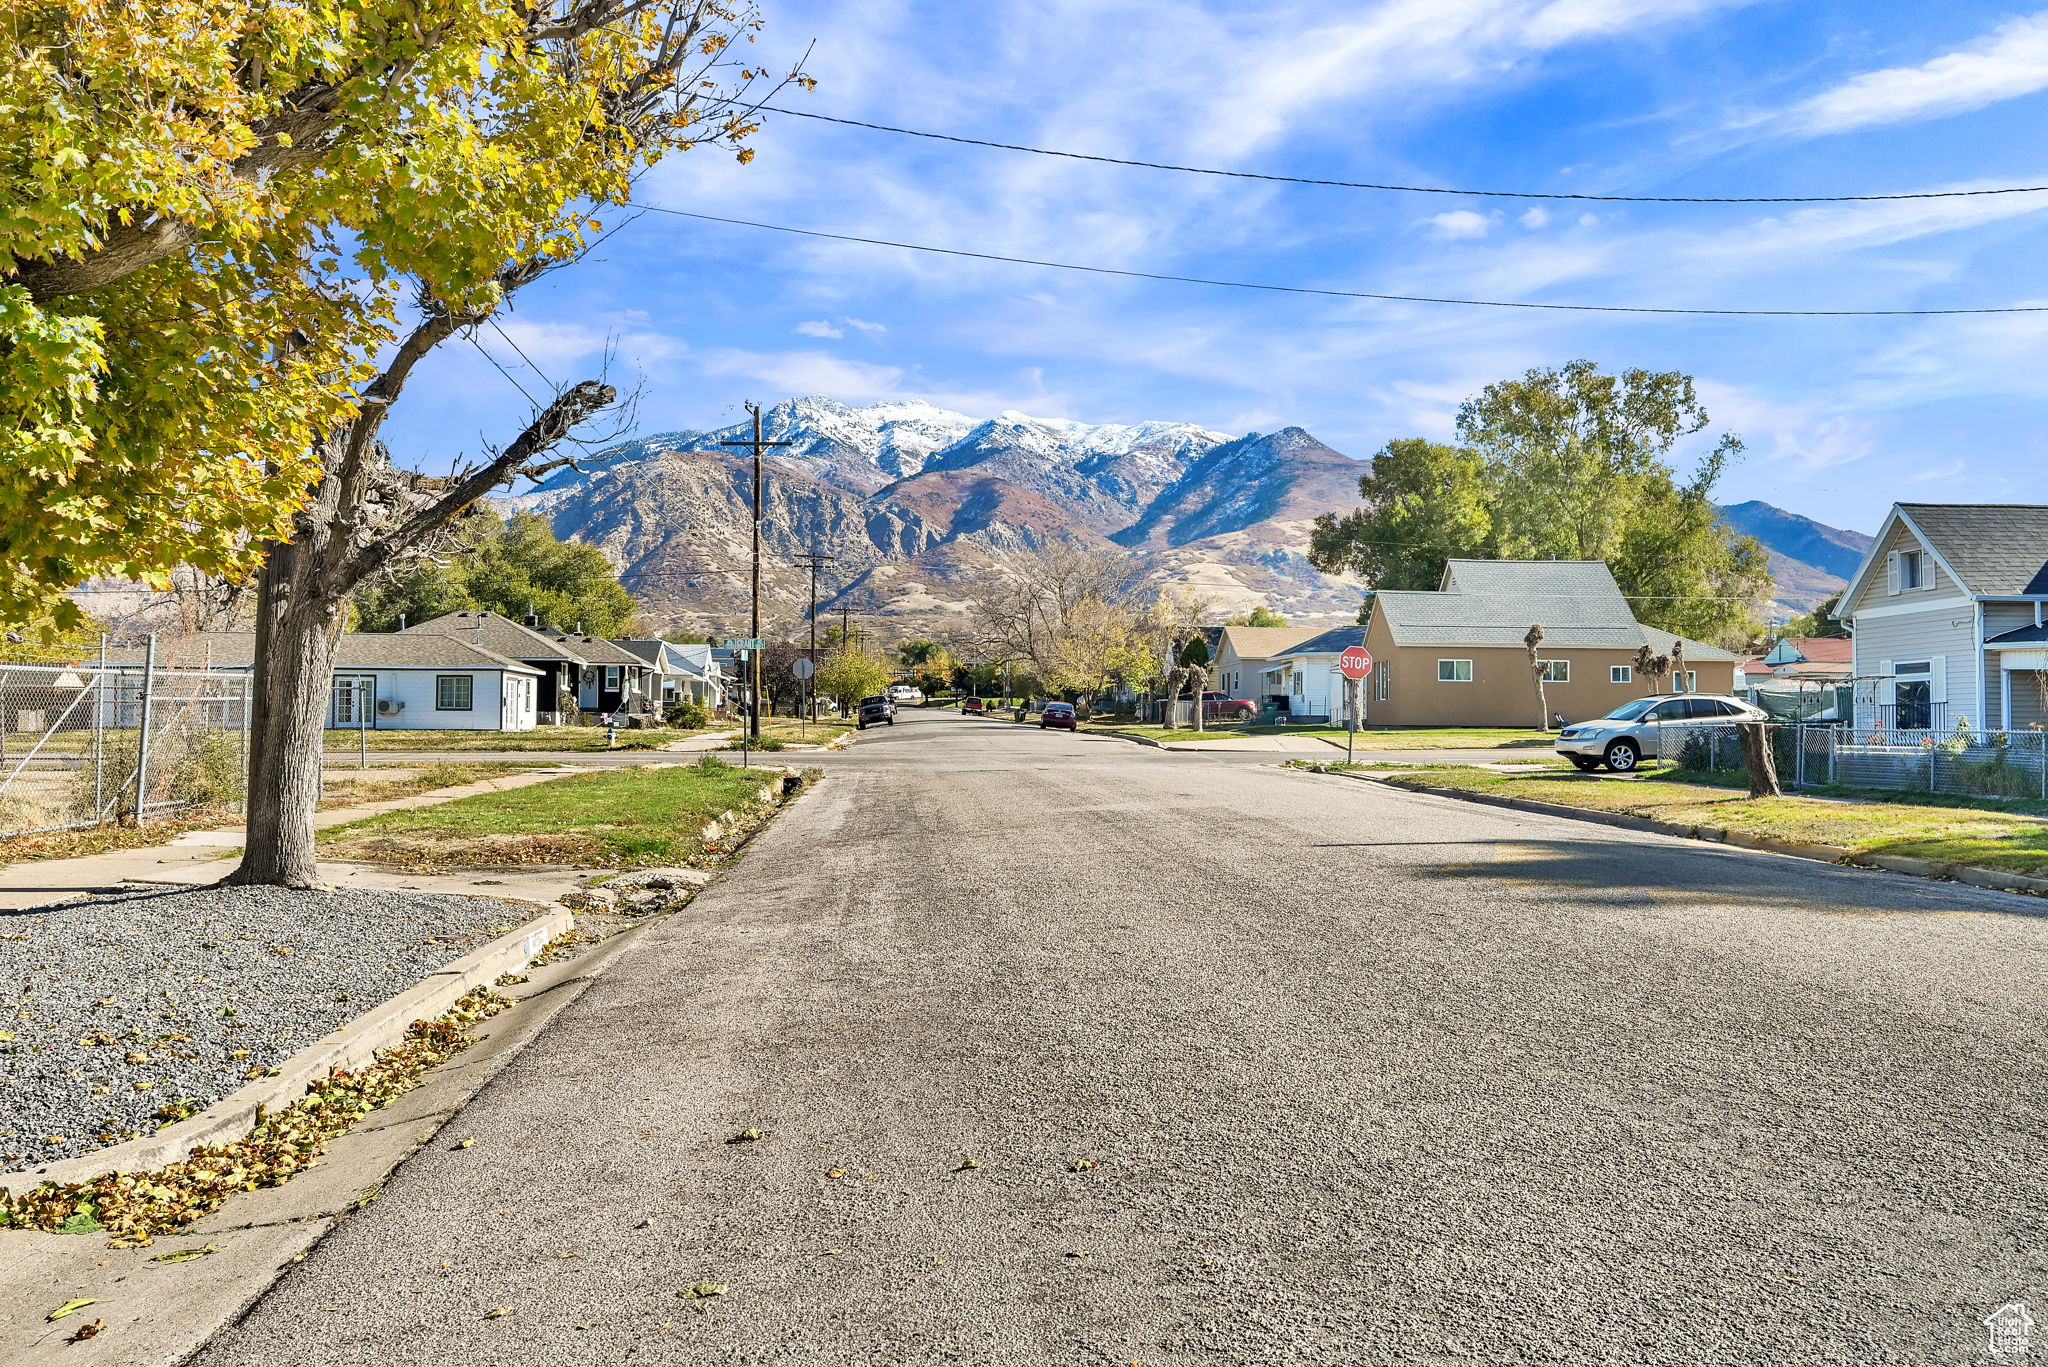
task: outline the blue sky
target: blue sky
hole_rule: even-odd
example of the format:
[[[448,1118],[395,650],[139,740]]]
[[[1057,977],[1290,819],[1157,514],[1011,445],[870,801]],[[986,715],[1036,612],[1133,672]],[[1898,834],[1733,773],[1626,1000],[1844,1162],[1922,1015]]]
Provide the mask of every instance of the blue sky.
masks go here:
[[[593,375],[611,347],[614,373],[641,385],[639,433],[733,422],[743,402],[819,392],[852,403],[917,396],[982,417],[1007,409],[1095,421],[1183,420],[1234,433],[1297,424],[1357,458],[1400,436],[1448,436],[1458,403],[1488,381],[1577,357],[1695,374],[1715,424],[1749,442],[1723,501],[1759,497],[1834,524],[1872,530],[1891,500],[2047,501],[2048,317],[1729,320],[1568,315],[1266,295],[936,257],[647,215],[610,240],[598,258],[528,291],[505,326],[531,362],[557,382]],[[985,4],[765,0],[764,50],[785,61],[812,43],[817,90],[781,99],[841,117],[1108,155],[1315,177],[1609,194],[1854,194],[2048,182],[2048,10],[1867,0],[1388,0],[1377,4],[1066,0]],[[1834,206],[1598,205],[1290,187],[1054,160],[769,116],[751,166],[715,151],[673,157],[646,180],[648,202],[805,228],[1112,267],[1344,289],[1558,302],[1706,307],[1916,308],[2048,303],[2048,194]],[[397,449],[428,465],[513,434],[526,403],[471,347],[452,348],[388,429]],[[522,361],[487,329],[481,339],[517,372]]]

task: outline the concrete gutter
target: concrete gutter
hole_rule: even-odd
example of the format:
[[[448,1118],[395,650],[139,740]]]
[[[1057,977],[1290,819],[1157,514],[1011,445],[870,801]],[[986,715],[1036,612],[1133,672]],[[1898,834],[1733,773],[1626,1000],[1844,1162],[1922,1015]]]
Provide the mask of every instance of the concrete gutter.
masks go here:
[[[438,1017],[473,988],[525,967],[549,942],[573,927],[574,912],[553,906],[525,924],[443,967],[420,983],[361,1014],[286,1060],[276,1075],[256,1079],[197,1114],[153,1134],[73,1158],[0,1176],[0,1184],[20,1188],[48,1182],[77,1183],[114,1171],[147,1172],[184,1160],[198,1147],[241,1139],[255,1123],[259,1110],[281,1111],[305,1095],[310,1085],[337,1069],[357,1070],[373,1061],[376,1053],[400,1043],[414,1022]]]
[[[1393,777],[1339,773],[1334,776],[1487,805],[1591,822],[1603,825],[1732,846],[1818,862],[1890,871],[1928,879],[1956,881],[1987,889],[2048,897],[2048,879],[1977,867],[1901,856],[1871,854],[1828,844],[1782,840],[1702,825],[1687,825],[1620,813],[1611,813],[1559,804],[1429,785]]]

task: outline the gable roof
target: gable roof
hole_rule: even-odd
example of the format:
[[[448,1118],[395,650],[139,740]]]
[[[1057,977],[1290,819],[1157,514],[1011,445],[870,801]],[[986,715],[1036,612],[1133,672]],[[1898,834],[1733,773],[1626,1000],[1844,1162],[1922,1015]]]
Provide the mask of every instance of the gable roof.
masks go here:
[[[610,665],[627,665],[645,668],[649,667],[649,661],[605,638],[588,635],[570,635],[566,633],[550,633],[547,638],[561,648],[572,652],[583,663]]]
[[[590,662],[588,658],[560,644],[559,640],[502,614],[485,610],[460,610],[405,628],[405,634],[441,635],[455,637],[509,659],[563,661],[580,665]]]
[[[1895,506],[1915,532],[1937,554],[1970,594],[1981,596],[2048,595],[2048,505],[1902,503]]]
[[[1275,653],[1271,659],[1340,655],[1347,647],[1364,644],[1366,628],[1363,624],[1352,623],[1318,632],[1295,645]]]
[[[1230,645],[1241,659],[1267,659],[1318,634],[1318,629],[1313,627],[1255,627],[1227,624],[1222,630],[1212,654],[1212,659],[1220,657],[1224,644]]]
[[[1521,647],[1531,624],[1544,626],[1544,646],[1555,649],[1608,648],[1633,652],[1645,644],[1669,654],[1678,636],[1640,624],[1604,561],[1499,561],[1453,560],[1447,564],[1441,591],[1382,590],[1373,597],[1373,613],[1384,622],[1395,645],[1437,647]],[[1739,657],[1728,651],[1686,639],[1685,654],[1693,662],[1731,662]]]
[[[1832,675],[1853,665],[1853,641],[1846,637],[1784,637],[1780,644],[1790,644],[1803,658],[1802,662],[1789,666],[1793,676],[1808,675]],[[1775,667],[1765,662],[1764,656],[1745,658],[1742,664],[1743,673],[1771,676]]]
[[[334,666],[337,670],[395,668],[497,669],[522,674],[538,674],[526,665],[456,637],[409,630],[403,633],[344,633],[337,642]],[[221,668],[252,668],[256,633],[245,631],[195,633],[169,644],[159,652],[159,659],[189,665],[204,659]],[[133,663],[143,660],[142,650],[126,648],[109,652],[110,662]]]

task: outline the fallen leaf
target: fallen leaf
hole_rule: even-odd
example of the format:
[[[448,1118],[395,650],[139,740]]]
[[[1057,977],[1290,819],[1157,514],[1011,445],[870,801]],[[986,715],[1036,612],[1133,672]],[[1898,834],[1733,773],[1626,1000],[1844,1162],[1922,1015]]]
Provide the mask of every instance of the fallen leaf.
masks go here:
[[[750,1127],[740,1131],[726,1142],[730,1144],[736,1144],[757,1141],[765,1137],[765,1132],[757,1128]]]
[[[1069,1164],[1069,1170],[1078,1173],[1100,1167],[1099,1161],[1086,1159],[1076,1159]]]
[[[86,1341],[97,1336],[104,1327],[104,1319],[95,1319],[94,1321],[81,1325],[66,1341],[74,1343]]]
[[[92,1304],[99,1303],[97,1298],[80,1298],[67,1301],[46,1316],[47,1321],[52,1322],[62,1319]]]
[[[218,1247],[210,1243],[202,1246],[169,1252],[152,1257],[149,1261],[157,1263],[178,1263],[190,1261],[210,1255],[219,1251]]]
[[[456,1143],[453,1147],[457,1149],[467,1149],[473,1147],[476,1141],[473,1137],[465,1137]]]
[[[490,1319],[494,1319],[504,1317],[511,1313],[510,1307],[506,1306],[500,1306],[492,1309],[485,1314],[483,1318]]]
[[[971,1157],[965,1157],[955,1171],[966,1171],[979,1169],[981,1165],[977,1160]]]
[[[846,1174],[844,1170],[840,1168],[832,1168],[827,1170],[825,1174],[828,1178],[833,1179],[843,1178]]]

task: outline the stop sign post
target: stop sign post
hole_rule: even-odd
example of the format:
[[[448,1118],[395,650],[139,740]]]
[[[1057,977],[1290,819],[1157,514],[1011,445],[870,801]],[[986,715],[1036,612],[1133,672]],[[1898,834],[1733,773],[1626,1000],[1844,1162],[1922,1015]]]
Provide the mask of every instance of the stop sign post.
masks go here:
[[[1347,680],[1347,691],[1350,695],[1347,723],[1347,763],[1352,763],[1363,693],[1361,682],[1369,676],[1373,666],[1373,658],[1361,643],[1348,647],[1338,657],[1339,670]]]

